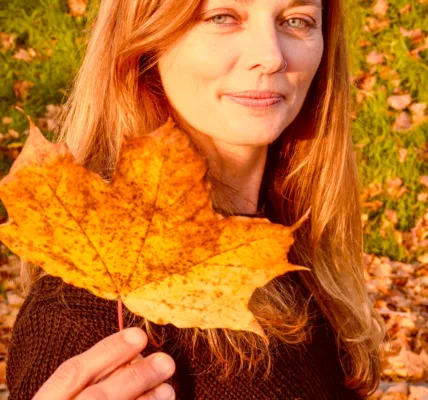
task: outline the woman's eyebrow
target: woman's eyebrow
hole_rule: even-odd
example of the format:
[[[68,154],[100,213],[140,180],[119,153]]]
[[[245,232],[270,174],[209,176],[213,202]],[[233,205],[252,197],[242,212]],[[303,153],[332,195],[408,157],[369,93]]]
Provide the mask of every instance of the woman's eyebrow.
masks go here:
[[[287,8],[292,8],[302,6],[313,6],[319,8],[321,11],[323,8],[321,2],[317,0],[290,0],[292,1],[288,4]],[[233,0],[234,2],[239,3],[245,5],[249,5],[249,4],[253,3],[254,0]]]

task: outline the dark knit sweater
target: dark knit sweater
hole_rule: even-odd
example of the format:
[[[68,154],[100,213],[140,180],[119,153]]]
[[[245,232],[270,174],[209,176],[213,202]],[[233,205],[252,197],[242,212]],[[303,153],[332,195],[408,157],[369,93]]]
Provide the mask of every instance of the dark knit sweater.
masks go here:
[[[88,291],[64,283],[60,278],[46,276],[33,285],[30,292],[20,310],[13,329],[7,364],[6,376],[11,400],[24,400],[31,399],[42,385],[64,361],[85,351],[104,338],[118,331],[117,312],[117,302],[103,299],[95,296]],[[348,400],[360,398],[342,385],[343,372],[336,356],[336,351],[332,330],[322,317],[323,323],[315,325],[311,344],[305,345],[308,351],[278,343],[279,355],[274,356],[273,373],[267,381],[262,380],[264,369],[252,380],[244,374],[231,382],[218,380],[218,374],[207,365],[206,343],[200,341],[194,358],[192,351],[174,347],[174,338],[180,329],[170,324],[156,327],[164,329],[167,340],[161,348],[156,349],[149,344],[143,351],[141,355],[146,356],[155,351],[162,351],[171,355],[176,363],[176,371],[172,378],[167,381],[175,388],[178,400],[207,399],[226,400],[230,399],[263,400],[287,399],[292,400]],[[125,309],[124,318],[124,327],[139,326],[142,319]]]

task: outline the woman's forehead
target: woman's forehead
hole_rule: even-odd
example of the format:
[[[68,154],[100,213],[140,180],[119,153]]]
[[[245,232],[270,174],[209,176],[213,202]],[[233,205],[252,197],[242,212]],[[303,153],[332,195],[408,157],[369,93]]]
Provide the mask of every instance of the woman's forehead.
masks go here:
[[[277,2],[282,3],[289,8],[293,8],[303,6],[313,6],[322,9],[322,0],[274,0]],[[234,3],[247,6],[253,3],[258,0],[204,0],[203,3],[207,3],[228,2]],[[263,0],[264,4],[268,2],[268,0]]]

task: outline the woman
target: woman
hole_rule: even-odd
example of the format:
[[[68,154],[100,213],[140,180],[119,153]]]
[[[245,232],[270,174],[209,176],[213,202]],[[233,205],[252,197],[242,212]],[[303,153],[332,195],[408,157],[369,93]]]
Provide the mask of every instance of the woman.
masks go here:
[[[127,313],[125,320],[130,329],[117,333],[116,303],[102,299],[45,274],[36,267],[24,264],[22,269],[32,286],[14,326],[7,370],[10,399],[114,399],[153,399],[163,391],[180,399],[355,399],[374,392],[380,381],[379,347],[386,332],[381,318],[375,313],[365,290],[362,263],[362,242],[358,174],[349,129],[350,101],[344,6],[340,0],[204,0],[103,0],[92,31],[85,58],[69,98],[59,141],[65,141],[78,162],[101,175],[107,183],[112,176],[123,138],[146,134],[162,126],[171,115],[179,127],[187,132],[208,161],[214,210],[225,215],[263,216],[278,224],[292,225],[311,207],[311,217],[295,234],[296,241],[288,257],[292,263],[309,267],[311,271],[296,271],[276,278],[255,292],[248,305],[270,339],[270,347],[254,333],[224,329],[178,329],[172,325],[160,326]],[[156,373],[150,364],[156,354],[171,364],[165,374]],[[130,346],[123,338],[126,332],[136,333],[138,343]]]

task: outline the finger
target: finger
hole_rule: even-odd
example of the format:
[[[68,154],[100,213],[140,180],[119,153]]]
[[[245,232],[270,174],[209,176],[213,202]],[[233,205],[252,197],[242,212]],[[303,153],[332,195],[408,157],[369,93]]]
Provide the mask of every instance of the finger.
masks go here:
[[[161,384],[172,376],[175,370],[175,364],[173,359],[167,353],[155,353],[123,369],[117,374],[95,385],[90,386],[77,396],[75,400],[81,400],[91,398],[111,400],[120,398],[122,400],[133,400],[139,396]]]
[[[158,386],[146,393],[136,399],[137,400],[157,400],[161,399],[168,400],[175,400],[176,397],[175,392],[172,386],[166,383],[162,383],[162,384]]]
[[[147,345],[147,336],[141,328],[132,327],[109,336],[102,340],[86,351],[65,361],[58,368],[37,393],[33,400],[42,400],[54,398],[60,400],[68,400],[73,398],[78,394],[87,386],[97,381],[103,376],[112,372],[120,366],[136,357]]]
[[[103,377],[97,382],[95,383],[98,383],[106,379],[111,376],[118,374],[123,368],[129,365],[131,365],[144,358],[143,357],[141,354],[138,354],[130,363],[126,364],[125,364],[121,366],[111,373],[106,375]]]

